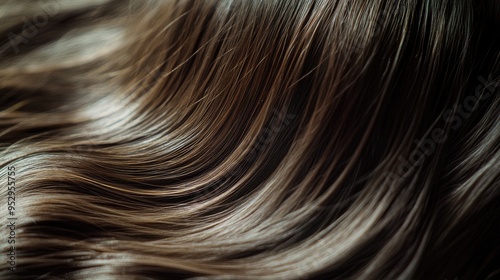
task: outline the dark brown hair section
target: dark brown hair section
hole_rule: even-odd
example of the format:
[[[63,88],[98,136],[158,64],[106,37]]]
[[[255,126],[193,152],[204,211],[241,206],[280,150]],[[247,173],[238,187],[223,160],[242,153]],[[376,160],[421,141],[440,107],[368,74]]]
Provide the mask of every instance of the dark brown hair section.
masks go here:
[[[113,1],[25,0],[0,3],[0,112],[1,222],[15,216],[15,230],[2,228],[1,279],[392,279],[495,279],[499,277],[500,163],[500,37],[500,7],[496,1],[448,0],[360,1],[229,1]],[[15,196],[15,214],[6,211],[10,196]],[[15,244],[6,243],[13,230]],[[15,189],[6,188],[9,181],[15,181]],[[9,255],[15,245],[15,262]]]

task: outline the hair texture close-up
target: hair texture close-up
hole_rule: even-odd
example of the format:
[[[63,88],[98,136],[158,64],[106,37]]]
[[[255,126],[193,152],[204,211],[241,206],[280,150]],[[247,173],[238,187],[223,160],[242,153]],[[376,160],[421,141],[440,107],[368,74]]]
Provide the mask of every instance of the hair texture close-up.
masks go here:
[[[0,279],[422,279],[500,279],[500,0],[487,0],[45,0],[0,0]]]

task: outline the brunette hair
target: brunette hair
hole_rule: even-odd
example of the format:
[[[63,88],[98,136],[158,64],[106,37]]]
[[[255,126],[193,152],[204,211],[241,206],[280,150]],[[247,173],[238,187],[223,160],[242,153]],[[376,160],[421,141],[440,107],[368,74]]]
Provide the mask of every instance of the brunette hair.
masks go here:
[[[263,0],[175,0],[155,1],[91,0],[87,1],[53,0],[44,1],[20,0],[0,3],[0,116],[1,222],[6,224],[1,231],[0,279],[466,279],[494,279],[500,275],[500,171],[500,5],[498,1],[448,0]]]

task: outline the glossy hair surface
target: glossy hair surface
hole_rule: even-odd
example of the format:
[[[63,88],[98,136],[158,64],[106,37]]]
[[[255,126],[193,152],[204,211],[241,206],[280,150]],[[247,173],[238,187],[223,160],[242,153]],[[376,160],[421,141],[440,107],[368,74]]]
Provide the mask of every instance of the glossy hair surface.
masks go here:
[[[450,0],[259,1],[255,0],[75,1],[64,0],[34,1],[4,1],[0,6],[0,164],[2,222],[15,216],[15,272],[10,270],[7,238],[12,230],[2,229],[1,279],[477,279],[496,279],[500,273],[500,227],[500,6],[497,1]],[[9,197],[15,196],[15,215],[7,211]],[[15,189],[6,188],[15,180]]]

